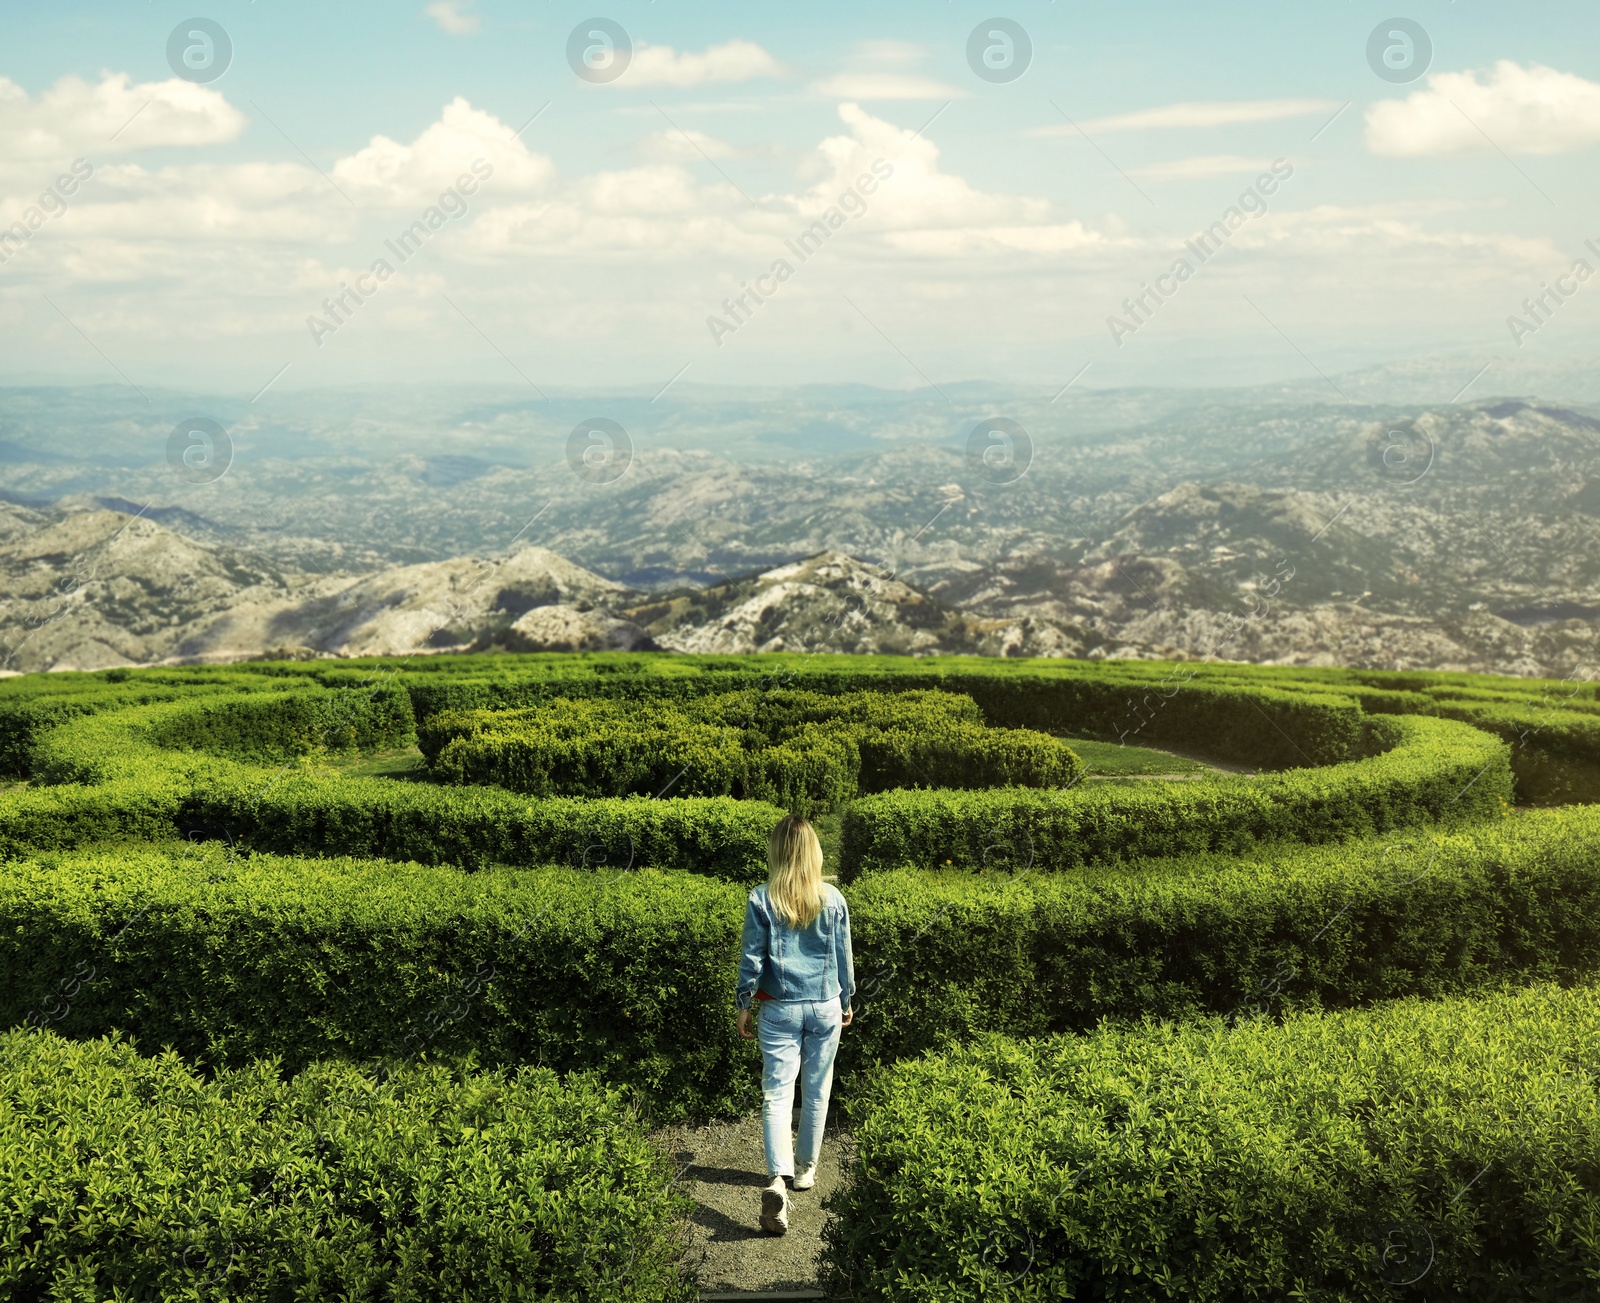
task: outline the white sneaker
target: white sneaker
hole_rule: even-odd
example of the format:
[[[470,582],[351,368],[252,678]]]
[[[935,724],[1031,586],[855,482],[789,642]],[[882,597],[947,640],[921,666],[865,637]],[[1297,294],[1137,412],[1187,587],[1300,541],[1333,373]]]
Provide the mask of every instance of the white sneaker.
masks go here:
[[[802,1169],[794,1179],[793,1186],[794,1190],[805,1191],[814,1187],[816,1176],[816,1169],[815,1164]]]
[[[787,1231],[788,1225],[789,1200],[783,1177],[779,1176],[762,1193],[762,1209],[760,1223],[763,1230],[776,1235],[784,1235]]]

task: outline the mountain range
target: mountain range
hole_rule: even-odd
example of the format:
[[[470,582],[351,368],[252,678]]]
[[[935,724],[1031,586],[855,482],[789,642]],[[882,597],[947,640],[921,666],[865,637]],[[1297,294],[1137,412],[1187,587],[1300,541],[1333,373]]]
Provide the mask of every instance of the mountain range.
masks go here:
[[[567,400],[566,412],[540,412],[537,400],[444,394],[404,404],[339,396],[315,420],[305,407],[236,420],[224,472],[202,483],[169,458],[170,432],[108,392],[0,390],[0,665],[12,671],[268,655],[407,655],[473,648],[657,647],[685,651],[817,648],[938,655],[1199,656],[1278,663],[1481,669],[1523,674],[1594,673],[1600,594],[1600,420],[1586,405],[1501,396],[1445,405],[1315,401],[1304,393],[1139,391],[1025,396],[950,385],[944,391],[694,395],[656,413],[638,396]],[[559,429],[571,413],[604,409],[625,415],[623,442],[588,462]],[[1022,436],[992,434],[1001,411]]]

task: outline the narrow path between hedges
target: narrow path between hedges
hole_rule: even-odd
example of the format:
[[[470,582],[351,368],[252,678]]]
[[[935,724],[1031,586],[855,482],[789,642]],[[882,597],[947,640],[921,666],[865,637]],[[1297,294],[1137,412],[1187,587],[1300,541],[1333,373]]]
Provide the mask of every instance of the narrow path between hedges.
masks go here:
[[[669,1127],[654,1132],[654,1139],[683,1169],[682,1187],[695,1202],[688,1267],[698,1271],[702,1299],[780,1298],[822,1298],[817,1279],[824,1214],[822,1200],[839,1185],[848,1157],[849,1137],[835,1128],[832,1118],[826,1131],[816,1187],[806,1192],[791,1192],[790,1230],[782,1237],[767,1236],[759,1227],[760,1191],[766,1182],[760,1113],[733,1122],[696,1127]]]

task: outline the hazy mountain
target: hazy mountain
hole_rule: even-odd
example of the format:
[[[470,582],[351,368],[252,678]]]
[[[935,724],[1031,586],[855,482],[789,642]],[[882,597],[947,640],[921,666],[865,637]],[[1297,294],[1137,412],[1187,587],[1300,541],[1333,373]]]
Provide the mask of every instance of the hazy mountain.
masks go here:
[[[540,548],[527,547],[497,561],[464,558],[383,569],[370,575],[306,574],[280,568],[216,544],[194,540],[147,519],[105,511],[43,512],[0,505],[0,625],[5,631],[0,667],[12,670],[95,668],[132,663],[222,661],[267,655],[399,655],[465,648],[507,631],[536,647],[575,649],[591,645],[649,645],[643,634],[618,638],[618,621],[596,607],[626,601],[630,591]],[[597,644],[594,626],[610,631]]]
[[[1383,405],[1369,396],[1443,386],[1448,367],[1337,378],[1348,402],[1297,385],[1230,391],[1095,391],[1021,395],[974,383],[900,394],[848,386],[762,392],[675,387],[667,393],[539,398],[468,390],[341,392],[231,413],[232,461],[208,483],[168,459],[166,418],[190,400],[154,394],[154,415],[107,391],[0,391],[0,440],[8,501],[0,611],[17,665],[233,655],[287,647],[317,653],[477,647],[660,646],[696,649],[810,645],[820,629],[856,648],[1006,654],[1211,654],[1270,660],[1566,671],[1596,661],[1592,620],[1600,611],[1600,417],[1578,404],[1495,396],[1461,404]],[[566,421],[613,411],[625,434],[587,462]],[[987,463],[973,426],[1000,414],[1022,427],[1008,454]]]
[[[626,588],[533,546],[499,559],[470,558],[388,567],[366,575],[297,574],[211,543],[195,541],[147,519],[105,511],[43,512],[4,507],[0,512],[0,617],[9,636],[0,658],[8,671],[235,660],[263,656],[419,655],[466,650],[664,649],[695,653],[770,650],[948,655],[1201,657],[1281,663],[1489,669],[1528,674],[1582,669],[1592,657],[1592,626],[1575,618],[1524,627],[1481,609],[1438,620],[1379,613],[1350,602],[1287,602],[1298,576],[1290,567],[1232,590],[1168,557],[1125,554],[1104,561],[1064,562],[1039,554],[973,570],[929,594],[882,567],[832,550],[714,587],[657,595]]]
[[[983,617],[950,608],[877,567],[831,550],[742,580],[649,603],[627,610],[664,649],[695,653],[763,651],[849,652],[933,655],[962,654],[1052,656],[1081,656],[1087,648],[1081,630],[1023,617]]]

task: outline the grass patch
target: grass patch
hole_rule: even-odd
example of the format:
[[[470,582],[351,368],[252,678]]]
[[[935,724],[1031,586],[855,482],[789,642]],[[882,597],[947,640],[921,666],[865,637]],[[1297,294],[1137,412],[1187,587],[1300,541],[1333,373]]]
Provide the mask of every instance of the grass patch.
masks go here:
[[[1063,738],[1084,763],[1087,777],[1115,777],[1149,775],[1197,774],[1211,771],[1212,767],[1201,762],[1153,748],[1084,739],[1067,736]]]
[[[840,849],[845,808],[841,807],[814,814],[810,820],[817,833],[824,855],[823,874],[828,875],[837,875],[840,867]]]
[[[359,761],[337,767],[338,772],[351,776],[389,778],[407,781],[426,782],[433,781],[422,753],[416,746],[384,751],[362,757]]]

